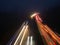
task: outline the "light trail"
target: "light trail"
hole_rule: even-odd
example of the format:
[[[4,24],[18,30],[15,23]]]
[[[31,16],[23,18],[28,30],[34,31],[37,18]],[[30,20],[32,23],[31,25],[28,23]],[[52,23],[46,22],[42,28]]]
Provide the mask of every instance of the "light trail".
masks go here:
[[[28,27],[28,25],[27,25],[22,37],[21,41],[19,45],[22,45],[22,43],[26,33],[27,33]]]
[[[56,40],[60,45],[60,37],[57,36],[47,25],[43,25],[44,30],[51,35],[54,40]]]
[[[24,21],[23,24],[21,26],[15,33],[12,38],[10,39],[10,41],[8,41],[7,45],[13,45],[17,37],[18,37],[19,34],[20,34],[20,38],[22,36],[23,30],[22,30],[25,26],[23,26],[28,24],[29,23]],[[20,33],[20,32],[22,32]],[[22,31],[21,30],[22,30]]]
[[[33,45],[33,37],[31,35],[31,41],[30,45]]]
[[[23,26],[23,27],[16,40],[14,44],[15,45],[17,45],[17,43],[22,34],[26,27],[27,26]]]
[[[49,33],[45,32],[45,36],[47,37],[49,37],[45,39],[47,39],[49,44],[54,45],[56,45],[54,41],[52,39],[48,34]],[[45,31],[43,27],[42,29]],[[49,41],[50,39],[50,43]],[[46,36],[46,35],[47,35],[48,36]]]
[[[28,22],[24,22],[21,28],[22,28],[20,32],[19,30],[19,33],[14,43],[12,44],[15,45],[19,45],[19,43],[21,40],[22,36],[24,36],[26,30],[27,32],[28,28]],[[18,32],[17,31],[17,33],[18,33]]]
[[[33,45],[33,37],[31,36],[30,38],[29,33],[30,35],[29,30],[29,26],[27,22],[23,24],[21,28],[21,29],[18,30],[15,35],[18,34],[15,38],[14,43],[13,41],[11,45]],[[28,36],[28,40],[27,38]],[[20,30],[21,30],[21,31],[20,32]],[[27,40],[26,41],[26,39],[27,39]]]
[[[45,27],[48,31],[48,32],[52,37],[53,38],[60,44],[60,37],[57,36],[46,24]]]
[[[60,37],[57,36],[48,26],[43,24],[42,21],[42,20],[37,13],[35,13],[30,17],[34,18],[36,22],[40,33],[45,39],[48,45],[56,45],[54,41],[55,39],[60,45]],[[52,37],[50,37],[51,34]],[[51,42],[48,41],[49,39],[50,41]],[[49,34],[48,35],[48,33],[49,33]],[[53,39],[54,39],[54,40],[53,41]],[[48,44],[48,42],[49,42],[49,43]]]
[[[33,42],[33,36],[28,36],[27,41],[27,45],[35,45],[33,44],[34,40]]]
[[[54,43],[52,39],[50,37],[44,30],[41,26],[40,28],[40,24],[38,24],[39,28],[39,30],[44,38],[47,44],[48,45],[49,45],[51,44],[49,43],[53,43],[50,45],[53,45],[54,45]]]

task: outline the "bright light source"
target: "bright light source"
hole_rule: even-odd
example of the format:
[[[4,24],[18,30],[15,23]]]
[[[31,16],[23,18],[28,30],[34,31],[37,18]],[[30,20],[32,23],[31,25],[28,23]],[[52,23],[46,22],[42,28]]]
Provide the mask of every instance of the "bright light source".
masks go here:
[[[28,45],[29,45],[29,41],[30,37],[28,35],[27,44]]]
[[[31,15],[31,19],[32,18],[40,13],[35,13]]]
[[[31,35],[31,41],[30,45],[33,45],[33,37]]]

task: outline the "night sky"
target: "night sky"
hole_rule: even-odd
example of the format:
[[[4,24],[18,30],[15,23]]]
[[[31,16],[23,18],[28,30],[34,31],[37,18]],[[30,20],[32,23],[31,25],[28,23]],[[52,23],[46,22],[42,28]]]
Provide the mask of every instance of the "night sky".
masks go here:
[[[35,11],[40,12],[41,15],[40,15],[42,18],[44,22],[43,23],[47,24],[49,27],[53,29],[53,31],[54,31],[60,34],[60,30],[59,32],[60,28],[60,15],[59,17],[60,13],[60,0],[0,0],[0,45],[5,45],[10,39],[13,35],[19,28],[23,22],[23,21],[27,20],[31,20],[27,18],[31,13]],[[32,22],[33,22],[33,21],[32,20]]]

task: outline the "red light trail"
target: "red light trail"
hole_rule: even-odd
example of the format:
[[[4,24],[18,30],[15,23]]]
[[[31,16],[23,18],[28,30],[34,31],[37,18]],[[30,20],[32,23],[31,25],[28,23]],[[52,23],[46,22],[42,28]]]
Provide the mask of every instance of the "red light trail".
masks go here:
[[[34,13],[32,16],[32,18],[34,18],[36,22],[40,33],[44,38],[47,44],[48,45],[57,45],[56,42],[60,45],[60,37],[57,36],[48,26],[42,23],[42,19],[39,17],[39,13]],[[54,40],[53,41],[53,39],[54,39]]]

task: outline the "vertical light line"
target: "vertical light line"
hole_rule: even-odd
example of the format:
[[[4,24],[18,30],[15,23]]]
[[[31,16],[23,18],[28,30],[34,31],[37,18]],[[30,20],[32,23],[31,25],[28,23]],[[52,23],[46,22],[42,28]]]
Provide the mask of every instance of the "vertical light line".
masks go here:
[[[28,45],[29,45],[29,41],[30,37],[28,35],[27,44]]]
[[[30,45],[33,45],[33,37],[31,35],[31,41]]]

